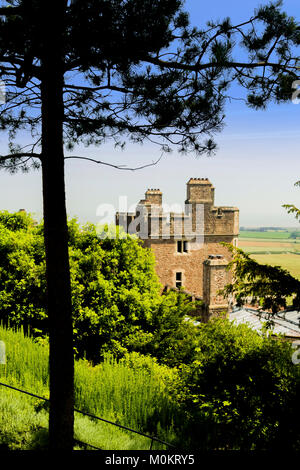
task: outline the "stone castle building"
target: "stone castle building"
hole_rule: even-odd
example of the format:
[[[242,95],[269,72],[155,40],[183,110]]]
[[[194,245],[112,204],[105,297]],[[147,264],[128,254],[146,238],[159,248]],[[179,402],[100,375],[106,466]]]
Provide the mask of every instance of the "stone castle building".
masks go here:
[[[206,178],[191,178],[187,184],[187,195],[183,212],[167,212],[163,204],[161,191],[157,189],[148,189],[145,194],[145,198],[139,202],[134,213],[125,213],[117,212],[116,217],[116,224],[121,226],[129,233],[138,235],[143,241],[144,246],[153,249],[156,261],[156,270],[161,282],[165,288],[182,288],[196,299],[202,299],[204,303],[203,314],[204,319],[228,309],[228,302],[217,292],[229,282],[230,274],[226,269],[230,254],[227,248],[219,243],[224,242],[237,246],[239,230],[239,208],[224,206],[218,207],[214,206],[214,188],[211,182]]]

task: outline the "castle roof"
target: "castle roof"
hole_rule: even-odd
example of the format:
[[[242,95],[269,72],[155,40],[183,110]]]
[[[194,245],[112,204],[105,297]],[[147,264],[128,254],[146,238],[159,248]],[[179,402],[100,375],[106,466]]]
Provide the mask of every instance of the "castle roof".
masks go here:
[[[293,311],[285,311],[279,312],[270,317],[268,313],[259,311],[253,308],[242,307],[244,308],[234,308],[229,315],[229,319],[235,323],[240,324],[244,323],[260,333],[263,326],[264,322],[271,319],[273,323],[272,330],[272,334],[284,334],[288,338],[295,340],[300,340],[300,321],[299,312]]]

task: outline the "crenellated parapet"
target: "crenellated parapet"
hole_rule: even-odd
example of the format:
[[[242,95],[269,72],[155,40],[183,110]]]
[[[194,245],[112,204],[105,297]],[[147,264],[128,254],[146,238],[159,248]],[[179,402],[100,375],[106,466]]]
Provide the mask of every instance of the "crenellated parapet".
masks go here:
[[[214,187],[207,178],[191,178],[187,184],[187,198],[184,205],[184,211],[180,213],[169,212],[165,213],[162,203],[162,192],[158,189],[148,189],[145,194],[145,199],[140,200],[134,213],[124,213],[118,212],[116,215],[116,221],[117,225],[122,225],[126,232],[139,235],[142,239],[166,239],[167,236],[177,240],[185,236],[191,239],[201,236],[213,236],[220,235],[237,237],[239,232],[239,209],[235,207],[222,206],[218,207],[214,206]]]

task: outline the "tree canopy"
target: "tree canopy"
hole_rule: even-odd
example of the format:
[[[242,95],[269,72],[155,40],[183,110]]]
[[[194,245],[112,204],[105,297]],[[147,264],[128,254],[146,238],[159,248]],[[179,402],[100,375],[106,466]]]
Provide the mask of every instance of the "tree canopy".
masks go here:
[[[198,27],[191,26],[182,0],[98,0],[80,1],[64,2],[62,47],[64,112],[63,119],[65,148],[70,150],[78,143],[99,145],[110,138],[118,145],[123,145],[126,137],[138,142],[149,140],[160,144],[164,150],[170,150],[176,143],[181,152],[194,151],[199,154],[214,152],[216,146],[212,135],[222,129],[226,103],[231,82],[241,86],[241,97],[253,108],[265,107],[270,101],[280,102],[291,99],[292,83],[299,78],[299,59],[296,51],[300,43],[300,28],[296,20],[282,11],[280,2],[257,8],[251,18],[240,24],[233,24],[229,17],[220,22],[208,22],[206,26]],[[35,0],[13,0],[10,7],[0,9],[0,35],[1,39],[0,60],[1,76],[7,87],[6,103],[1,109],[1,128],[10,134],[10,155],[2,155],[0,165],[13,171],[39,165],[40,152],[41,101],[40,86],[42,79],[41,59],[43,39],[41,19],[45,3]],[[17,130],[31,130],[32,144],[25,147],[16,143]],[[99,161],[97,157],[91,156],[90,160]]]

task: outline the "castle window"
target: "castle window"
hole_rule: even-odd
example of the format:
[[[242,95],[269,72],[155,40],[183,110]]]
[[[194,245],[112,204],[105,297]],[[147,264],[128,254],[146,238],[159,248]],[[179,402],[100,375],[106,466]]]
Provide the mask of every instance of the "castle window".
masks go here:
[[[188,251],[188,242],[186,241],[179,240],[181,241],[177,241],[177,252],[180,253],[187,253]]]
[[[182,287],[182,272],[176,272],[176,288],[178,288]]]

